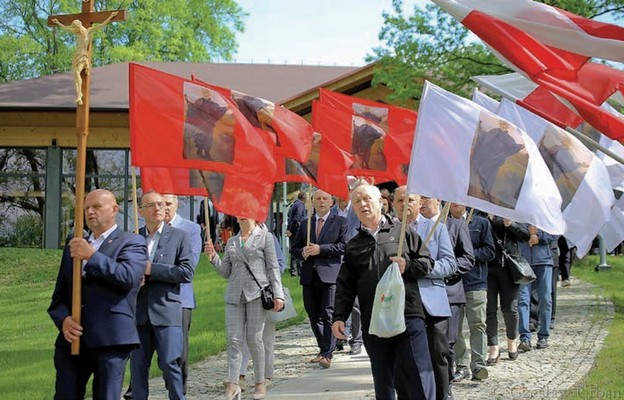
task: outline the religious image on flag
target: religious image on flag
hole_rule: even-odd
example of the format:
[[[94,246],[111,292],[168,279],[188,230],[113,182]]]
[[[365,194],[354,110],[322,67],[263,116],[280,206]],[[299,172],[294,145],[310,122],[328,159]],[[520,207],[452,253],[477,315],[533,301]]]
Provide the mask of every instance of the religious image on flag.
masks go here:
[[[207,191],[203,179],[199,171],[190,169],[180,168],[148,167],[141,167],[140,172],[141,186],[144,193],[151,190],[164,194],[173,194],[181,196],[207,196]]]
[[[515,127],[508,122],[497,117],[490,112],[482,112],[479,117],[479,121],[473,139],[470,155],[470,178],[467,194],[506,208],[514,209],[518,200],[525,178],[528,167],[529,156],[522,136]]]
[[[255,96],[205,82],[193,76],[191,81],[217,91],[234,102],[242,114],[249,122],[253,126],[261,131],[269,133],[276,147],[277,153],[302,162],[306,162],[313,137],[313,129],[310,123],[298,114],[268,100]]]
[[[563,234],[565,226],[561,210],[561,196],[553,179],[533,140],[524,132],[509,122],[471,101],[446,91],[426,81],[421,99],[407,183],[408,192],[458,203],[515,221],[528,223],[552,234]]]
[[[590,248],[594,237],[598,234],[610,216],[610,210],[614,202],[613,192],[606,167],[602,161],[578,139],[568,132],[508,100],[503,98],[496,113],[524,130],[537,144],[539,150],[556,184],[562,199],[561,208],[563,217],[566,222],[566,230],[564,234],[568,240],[576,246],[579,256],[584,255]]]
[[[236,123],[234,113],[222,95],[215,91],[189,82],[184,82],[185,115],[184,136],[184,159],[202,159],[232,164],[234,159],[235,138],[234,131]]]

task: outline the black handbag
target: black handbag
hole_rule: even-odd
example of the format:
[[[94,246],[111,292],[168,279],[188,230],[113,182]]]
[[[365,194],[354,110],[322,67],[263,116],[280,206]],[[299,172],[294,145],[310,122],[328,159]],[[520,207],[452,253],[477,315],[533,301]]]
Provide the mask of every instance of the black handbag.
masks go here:
[[[247,269],[250,274],[260,289],[260,296],[263,308],[266,310],[272,310],[274,307],[274,296],[272,288],[270,284],[266,286],[262,287],[251,270],[246,260],[242,260]]]
[[[503,258],[502,261],[502,267],[506,267],[508,268],[513,281],[516,284],[528,284],[534,282],[537,278],[531,266],[525,258],[521,255],[508,253],[505,248],[505,243],[498,238],[494,232],[493,233],[499,245],[501,246]],[[506,243],[506,230],[504,240]]]

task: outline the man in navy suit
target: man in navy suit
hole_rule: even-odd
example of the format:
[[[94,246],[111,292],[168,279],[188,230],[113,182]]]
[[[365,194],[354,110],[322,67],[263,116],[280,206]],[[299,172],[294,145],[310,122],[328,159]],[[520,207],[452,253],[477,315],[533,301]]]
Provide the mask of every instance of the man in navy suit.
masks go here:
[[[307,216],[306,207],[306,203],[308,199],[307,193],[303,191],[300,191],[296,199],[291,206],[287,214],[288,225],[285,234],[292,241],[299,230],[301,223]],[[301,265],[301,260],[291,257],[290,266],[290,270],[291,276],[296,276],[300,274]],[[291,241],[290,246],[292,250],[292,243]]]
[[[154,351],[158,353],[158,365],[162,371],[170,399],[184,399],[182,373],[180,365],[182,354],[182,311],[180,295],[180,284],[191,282],[194,274],[192,249],[188,235],[183,231],[164,223],[165,203],[163,196],[155,192],[146,192],[141,199],[140,215],[146,220],[146,225],[140,229],[140,234],[146,238],[148,253],[148,260],[143,285],[138,295],[136,324],[138,329],[141,347],[133,352],[131,358],[131,381],[133,400],[147,400],[149,392],[148,382],[149,370]]]
[[[336,337],[332,334],[333,314],[336,286],[336,279],[340,270],[341,260],[346,245],[347,225],[347,220],[329,211],[333,203],[332,195],[318,189],[314,194],[312,200],[315,211],[315,215],[311,218],[310,233],[310,243],[307,245],[307,234],[308,220],[303,220],[291,247],[291,254],[293,258],[303,259],[300,282],[303,287],[303,296],[304,306],[309,317],[312,330],[316,338],[319,349],[319,353],[311,362],[317,362],[324,368],[329,368],[336,345]]]
[[[140,283],[146,267],[147,257],[145,242],[140,236],[122,231],[115,223],[118,207],[113,193],[99,188],[88,194],[84,204],[86,224],[92,233],[88,238],[73,238],[65,249],[48,313],[59,330],[55,345],[54,361],[56,372],[55,399],[73,399],[84,398],[88,380],[93,374],[93,398],[116,400],[120,398],[126,364],[132,350],[140,345],[135,323],[136,301]],[[72,257],[83,259],[82,321],[79,325],[71,318],[72,299],[73,262]],[[70,343],[80,340],[80,355],[71,355]]]

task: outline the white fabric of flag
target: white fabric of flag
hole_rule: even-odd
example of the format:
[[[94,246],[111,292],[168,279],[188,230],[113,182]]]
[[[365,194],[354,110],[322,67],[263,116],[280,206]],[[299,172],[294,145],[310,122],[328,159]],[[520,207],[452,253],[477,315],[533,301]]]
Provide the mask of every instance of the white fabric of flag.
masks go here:
[[[490,111],[495,113],[499,105],[499,101],[496,100],[475,88],[472,95],[472,101]]]
[[[478,11],[499,19],[513,26],[526,32],[544,44],[557,48],[589,57],[594,57],[616,61],[624,62],[624,53],[622,49],[624,37],[624,29],[617,25],[600,22],[588,19],[569,13],[548,5],[529,0],[431,0],[459,21],[467,17],[472,11]]]
[[[582,258],[590,248],[593,240],[610,217],[610,210],[615,200],[606,167],[602,161],[580,141],[568,132],[508,100],[503,98],[496,113],[528,133],[536,144],[558,187],[562,198],[562,213],[566,223],[565,237],[577,247],[577,254]]]
[[[565,224],[561,211],[562,200],[556,185],[535,144],[527,134],[500,117],[475,103],[444,90],[426,81],[421,101],[408,177],[407,189],[409,193],[416,193],[462,204],[515,221],[528,223],[553,234],[564,234]]]
[[[608,252],[612,252],[624,239],[624,213],[620,207],[614,206],[610,211],[610,218],[601,230],[600,235],[603,239],[605,244],[605,247]]]

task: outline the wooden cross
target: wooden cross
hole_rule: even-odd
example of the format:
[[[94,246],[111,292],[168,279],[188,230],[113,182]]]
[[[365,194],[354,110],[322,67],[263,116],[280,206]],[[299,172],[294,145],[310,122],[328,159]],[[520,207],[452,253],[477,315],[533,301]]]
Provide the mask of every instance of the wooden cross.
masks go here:
[[[72,63],[72,69],[76,91],[77,112],[76,116],[77,138],[76,181],[74,227],[74,238],[82,238],[84,225],[84,209],[86,156],[87,139],[89,128],[89,102],[92,31],[100,29],[110,21],[122,21],[127,19],[127,12],[123,10],[114,11],[94,12],[94,0],[82,0],[82,12],[78,14],[60,15],[48,17],[48,26],[59,27],[64,30],[76,34],[76,50]],[[82,260],[74,257],[73,264],[72,303],[72,318],[76,323],[81,324],[81,310],[82,298],[81,294],[82,276]],[[79,354],[79,339],[71,344],[71,354],[75,355]]]

